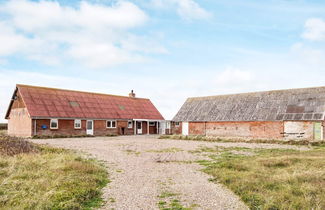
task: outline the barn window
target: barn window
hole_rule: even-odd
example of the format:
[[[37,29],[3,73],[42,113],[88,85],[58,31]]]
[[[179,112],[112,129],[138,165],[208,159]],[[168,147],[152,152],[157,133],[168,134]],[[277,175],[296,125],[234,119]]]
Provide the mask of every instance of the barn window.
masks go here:
[[[50,129],[58,129],[58,119],[51,119],[50,122]]]
[[[69,101],[70,106],[75,107],[79,107],[80,106],[78,102],[74,101]]]
[[[155,126],[155,122],[149,122],[149,126]]]
[[[81,129],[81,120],[79,119],[75,119],[74,122],[74,128],[77,129]]]
[[[128,123],[128,128],[133,128],[133,124],[132,120],[129,120]]]
[[[178,127],[180,126],[180,122],[175,122],[175,126]]]
[[[106,127],[109,128],[116,128],[116,121],[114,120],[109,120],[107,121],[106,122]]]

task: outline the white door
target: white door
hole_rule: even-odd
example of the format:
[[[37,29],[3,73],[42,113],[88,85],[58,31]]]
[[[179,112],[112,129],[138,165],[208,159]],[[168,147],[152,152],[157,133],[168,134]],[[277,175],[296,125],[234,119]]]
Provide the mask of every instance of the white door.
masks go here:
[[[166,134],[166,130],[167,122],[165,121],[163,122],[161,122],[160,125],[161,125],[159,130],[159,134],[165,135]]]
[[[137,134],[142,134],[142,122],[137,122]],[[148,121],[148,123],[149,123],[149,122]]]
[[[189,123],[187,122],[182,122],[182,135],[187,135],[185,136],[189,135]]]
[[[94,131],[93,120],[87,120],[86,130],[86,134],[89,135],[94,135]]]

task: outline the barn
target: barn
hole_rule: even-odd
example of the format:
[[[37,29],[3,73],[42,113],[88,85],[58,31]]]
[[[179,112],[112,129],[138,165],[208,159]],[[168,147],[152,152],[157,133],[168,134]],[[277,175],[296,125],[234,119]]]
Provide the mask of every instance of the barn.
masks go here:
[[[164,118],[149,99],[141,98],[137,98],[133,91],[127,96],[120,96],[96,93],[50,88],[17,84],[15,89],[5,118],[8,120],[8,134],[14,136],[32,137],[30,136],[77,135],[124,135],[147,134],[158,134],[160,131],[160,123],[164,123]]]
[[[290,140],[323,140],[324,132],[325,92],[325,87],[281,90],[236,94],[188,98],[184,104],[173,119],[172,131],[174,134],[193,135],[202,135],[219,137],[251,139],[275,139],[279,140],[283,139]]]

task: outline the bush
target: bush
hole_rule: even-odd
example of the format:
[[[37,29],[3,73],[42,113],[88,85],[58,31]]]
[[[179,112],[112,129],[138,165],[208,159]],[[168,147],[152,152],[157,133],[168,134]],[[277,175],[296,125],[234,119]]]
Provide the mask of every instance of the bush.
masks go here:
[[[12,156],[23,153],[36,153],[38,152],[38,148],[33,144],[29,142],[19,138],[6,136],[1,136],[0,139],[0,155],[7,155]]]

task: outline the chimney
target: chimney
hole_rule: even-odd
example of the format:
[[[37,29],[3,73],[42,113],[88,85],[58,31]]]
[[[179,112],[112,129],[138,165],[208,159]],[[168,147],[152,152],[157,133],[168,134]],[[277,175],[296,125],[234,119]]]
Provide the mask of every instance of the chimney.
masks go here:
[[[136,96],[136,95],[132,89],[130,94],[129,92],[129,97],[135,98]]]

